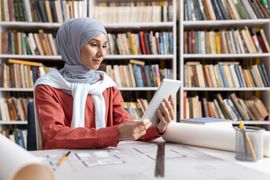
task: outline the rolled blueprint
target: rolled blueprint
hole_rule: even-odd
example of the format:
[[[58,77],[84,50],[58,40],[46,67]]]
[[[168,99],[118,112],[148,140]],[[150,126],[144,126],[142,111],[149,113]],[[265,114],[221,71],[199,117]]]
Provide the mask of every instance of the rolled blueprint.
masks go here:
[[[25,180],[23,179],[32,180],[55,180],[54,175],[52,170],[47,166],[41,162],[41,160],[31,154],[5,137],[1,135],[0,136],[0,180]]]
[[[171,142],[197,146],[218,149],[231,151],[235,151],[235,129],[231,126],[223,126],[222,124],[210,125],[193,124],[183,123],[170,123],[167,130],[163,136],[164,140]],[[264,131],[264,156],[270,157],[270,131]]]

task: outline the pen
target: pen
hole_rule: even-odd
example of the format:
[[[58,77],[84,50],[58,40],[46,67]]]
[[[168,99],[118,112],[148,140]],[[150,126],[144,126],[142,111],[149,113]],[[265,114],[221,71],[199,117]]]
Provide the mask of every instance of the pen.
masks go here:
[[[69,155],[71,152],[72,151],[69,151],[59,159],[58,166],[59,166],[64,163],[67,159]]]

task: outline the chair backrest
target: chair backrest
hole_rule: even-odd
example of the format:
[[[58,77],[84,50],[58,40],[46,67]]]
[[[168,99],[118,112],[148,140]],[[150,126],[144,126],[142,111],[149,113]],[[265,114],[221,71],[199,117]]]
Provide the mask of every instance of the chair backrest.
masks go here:
[[[38,119],[36,115],[36,111],[34,102],[30,102],[28,105],[28,122],[27,139],[27,150],[42,150],[43,148],[43,144],[42,135],[39,124]]]
[[[30,102],[27,107],[28,120],[27,137],[27,150],[37,150],[36,139],[36,133],[35,118],[34,103],[32,102]]]

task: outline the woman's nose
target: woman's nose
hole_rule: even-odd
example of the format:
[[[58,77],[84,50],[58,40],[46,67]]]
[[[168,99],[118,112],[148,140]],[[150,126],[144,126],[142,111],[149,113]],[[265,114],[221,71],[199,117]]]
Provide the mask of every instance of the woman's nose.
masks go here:
[[[103,57],[105,54],[105,50],[102,48],[98,48],[98,52],[97,52],[99,57]]]

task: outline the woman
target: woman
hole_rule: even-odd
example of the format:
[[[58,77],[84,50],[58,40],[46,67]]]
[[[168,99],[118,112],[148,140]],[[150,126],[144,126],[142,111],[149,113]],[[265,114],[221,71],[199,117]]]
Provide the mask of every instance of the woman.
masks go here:
[[[79,18],[66,21],[59,29],[57,33],[56,40],[57,47],[65,63],[64,68],[59,71],[55,70],[38,79],[35,85],[35,101],[36,113],[43,138],[43,149],[62,148],[104,148],[110,146],[117,146],[119,140],[137,140],[135,139],[148,140],[157,137],[165,131],[169,122],[173,119],[174,114],[172,98],[163,101],[160,106],[157,115],[160,120],[157,126],[151,126],[149,120],[133,121],[129,115],[123,108],[123,100],[120,92],[110,77],[104,72],[97,70],[102,62],[106,54],[107,43],[107,34],[102,24],[89,18]]]

